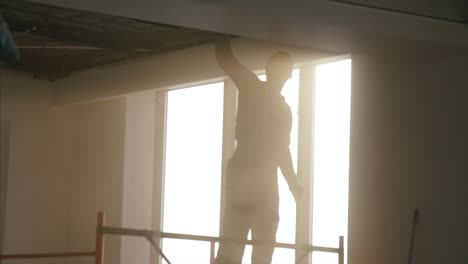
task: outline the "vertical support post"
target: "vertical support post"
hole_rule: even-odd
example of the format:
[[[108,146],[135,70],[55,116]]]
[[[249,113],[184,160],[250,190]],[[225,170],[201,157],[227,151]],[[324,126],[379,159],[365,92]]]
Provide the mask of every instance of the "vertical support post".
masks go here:
[[[215,264],[215,241],[210,241],[210,264]]]
[[[339,236],[339,264],[344,264],[344,238],[343,236]]]
[[[299,85],[299,109],[298,132],[297,175],[304,187],[304,192],[300,204],[296,209],[296,244],[308,244],[312,242],[313,224],[313,201],[312,203],[313,195],[314,151],[314,135],[315,87],[315,64],[300,66]],[[302,250],[296,250],[295,253],[296,260],[307,259],[309,254]],[[303,263],[308,263],[308,261],[303,261]]]
[[[103,264],[104,262],[104,234],[100,232],[100,229],[104,226],[105,222],[105,213],[101,210],[98,214],[97,222],[96,239],[95,260],[95,264]]]
[[[154,171],[153,186],[152,209],[152,218],[151,229],[161,231],[162,229],[163,210],[164,186],[164,176],[165,154],[166,123],[167,103],[168,92],[164,91],[157,91],[155,97],[156,102],[155,107],[155,122],[154,145],[154,166],[153,164]],[[161,256],[157,250],[150,250],[150,263],[163,263]],[[156,241],[158,247],[162,245],[162,239],[157,236]]]

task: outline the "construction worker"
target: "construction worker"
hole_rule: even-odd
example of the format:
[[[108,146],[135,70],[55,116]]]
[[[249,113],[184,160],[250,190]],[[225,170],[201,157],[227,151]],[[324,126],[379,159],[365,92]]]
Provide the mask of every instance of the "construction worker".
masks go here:
[[[279,219],[279,201],[277,168],[280,168],[297,204],[301,197],[303,190],[294,171],[289,147],[292,124],[292,113],[281,92],[286,81],[291,78],[293,69],[293,62],[289,54],[285,52],[279,52],[271,56],[266,63],[265,69],[267,80],[263,81],[259,80],[256,74],[241,65],[233,54],[229,40],[221,37],[216,44],[216,57],[219,65],[232,80],[238,89],[238,105],[236,125],[236,149],[228,165],[226,183],[225,207],[221,232],[221,241],[216,260],[216,264],[240,264],[243,256],[245,244],[237,242],[246,240],[250,229],[253,240],[263,243],[253,247],[251,264],[271,264]]]

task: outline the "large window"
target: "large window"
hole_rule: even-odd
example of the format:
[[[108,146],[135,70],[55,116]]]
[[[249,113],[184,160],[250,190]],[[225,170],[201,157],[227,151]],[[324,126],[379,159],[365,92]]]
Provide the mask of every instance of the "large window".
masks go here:
[[[311,232],[307,242],[319,246],[338,247],[338,236],[347,236],[349,135],[351,76],[351,59],[315,65],[312,73],[310,67],[294,70],[292,78],[287,83],[282,93],[294,114],[290,148],[296,172],[300,170],[310,186],[306,186],[306,193],[310,193],[310,206],[301,209],[301,216],[309,215],[310,223],[307,229]],[[235,103],[235,96],[224,96],[224,82],[171,91],[168,92],[167,100],[163,214],[163,231],[167,232],[214,236],[219,236],[219,231],[221,216],[222,165],[230,154],[225,150],[233,147],[234,136],[228,140],[222,135],[231,135],[224,130],[232,129],[235,122],[235,115],[224,113],[225,121],[222,113]],[[278,171],[280,198],[280,220],[277,236],[277,242],[296,243],[296,232],[304,232],[296,229],[296,204],[280,171]],[[174,264],[209,263],[209,243],[163,239],[163,249]],[[338,264],[337,254],[315,252],[303,260],[319,264]],[[309,102],[312,115],[305,118],[299,118],[299,92],[311,88]],[[295,264],[295,250],[276,249],[273,258],[273,264]],[[299,122],[308,122],[313,129],[309,134],[312,144],[299,143],[298,134]],[[311,151],[302,151],[298,154],[311,153],[309,171],[297,167],[298,153],[298,145]],[[252,247],[247,245],[242,264],[249,264]],[[302,79],[306,75],[316,77]],[[231,140],[228,147],[222,145]],[[258,77],[264,80],[264,75]]]
[[[167,117],[165,163],[163,221],[163,230],[167,232],[214,236],[219,236],[220,212],[222,142],[223,126],[223,82],[172,91],[168,92],[167,107]],[[164,239],[163,244],[163,249],[173,264],[208,263],[210,255],[210,243]]]
[[[315,72],[316,79],[315,84],[314,145],[313,196],[312,217],[313,221],[312,234],[312,244],[331,247],[338,247],[338,236],[344,236],[347,241],[348,207],[349,144],[350,126],[351,66],[351,59],[316,65]],[[335,264],[339,262],[337,254],[314,252],[312,258],[314,264]]]

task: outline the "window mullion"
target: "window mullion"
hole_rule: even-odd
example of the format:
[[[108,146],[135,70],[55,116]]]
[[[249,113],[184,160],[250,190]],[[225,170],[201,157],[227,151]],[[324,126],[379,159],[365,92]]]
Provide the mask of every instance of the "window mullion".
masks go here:
[[[312,214],[313,210],[312,206],[313,188],[313,164],[314,159],[313,155],[314,121],[314,101],[315,65],[309,64],[300,68],[299,95],[298,152],[298,165],[297,169],[298,176],[304,188],[304,193],[300,205],[297,209],[296,226],[296,244],[310,244],[312,240]],[[301,263],[310,263],[310,253],[308,258],[304,256],[308,252],[300,251],[296,251],[296,261],[302,258]]]
[[[164,181],[165,149],[166,130],[167,108],[167,91],[162,92],[157,92],[155,98],[156,102],[155,107],[155,118],[154,153],[154,177],[153,184],[152,227],[153,230],[162,230],[164,204],[163,200],[164,196]],[[150,258],[150,263],[155,263],[159,264],[162,263],[161,256],[155,251],[151,249]],[[160,246],[162,245],[162,240],[157,240]]]

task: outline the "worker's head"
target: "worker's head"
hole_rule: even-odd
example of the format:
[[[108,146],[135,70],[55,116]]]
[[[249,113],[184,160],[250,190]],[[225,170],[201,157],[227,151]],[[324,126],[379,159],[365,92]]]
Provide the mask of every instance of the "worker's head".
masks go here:
[[[294,65],[293,61],[289,53],[285,52],[277,52],[270,57],[267,61],[265,68],[267,79],[268,81],[278,83],[282,86],[287,80],[291,78]]]

